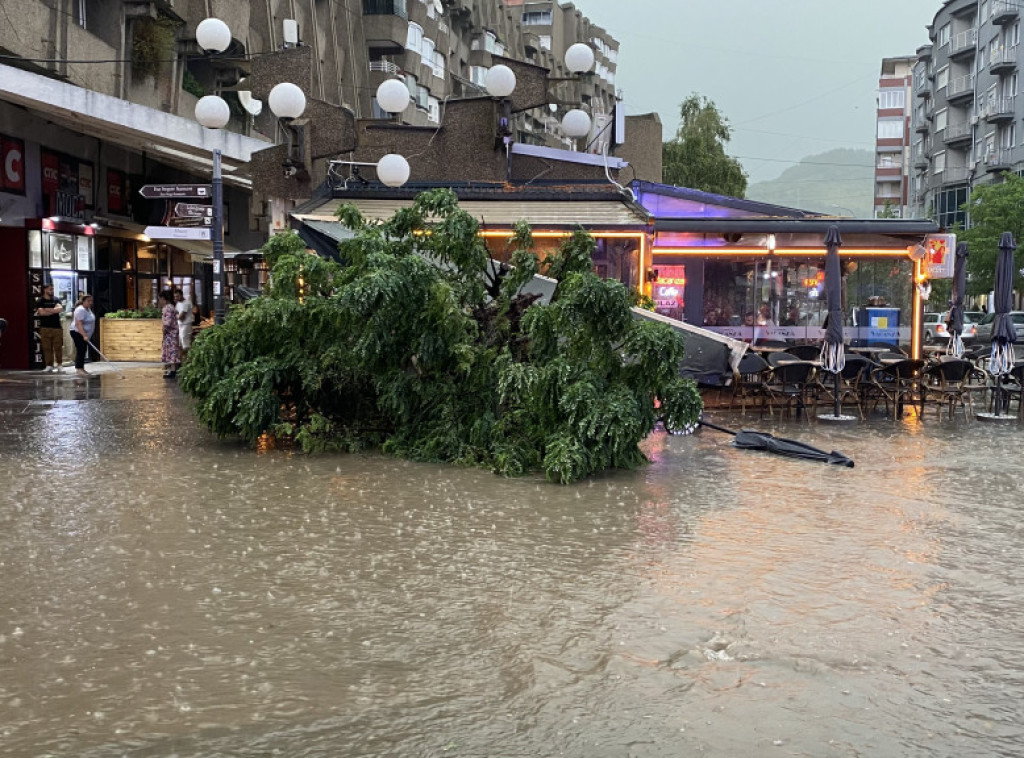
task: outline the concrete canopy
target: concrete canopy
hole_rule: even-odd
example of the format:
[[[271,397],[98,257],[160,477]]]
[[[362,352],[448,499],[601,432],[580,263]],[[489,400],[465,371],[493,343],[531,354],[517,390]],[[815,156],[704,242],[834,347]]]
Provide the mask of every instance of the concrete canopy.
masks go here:
[[[26,108],[68,129],[98,137],[135,150],[159,155],[161,161],[193,172],[210,170],[212,163],[211,154],[214,149],[221,149],[225,181],[241,186],[249,186],[247,165],[253,153],[274,146],[270,143],[225,130],[208,130],[195,121],[90,90],[0,63],[0,99]]]

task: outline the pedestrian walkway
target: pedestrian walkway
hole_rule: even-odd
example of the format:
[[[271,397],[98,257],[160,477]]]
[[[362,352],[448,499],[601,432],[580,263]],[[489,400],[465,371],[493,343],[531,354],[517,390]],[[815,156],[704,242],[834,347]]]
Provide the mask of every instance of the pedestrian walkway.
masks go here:
[[[40,371],[0,371],[0,417],[14,413],[41,413],[58,403],[92,400],[152,400],[165,399],[178,393],[175,381],[164,379],[162,364],[145,362],[94,362],[87,365],[88,377],[82,377],[76,374],[73,366],[66,366],[57,374]]]

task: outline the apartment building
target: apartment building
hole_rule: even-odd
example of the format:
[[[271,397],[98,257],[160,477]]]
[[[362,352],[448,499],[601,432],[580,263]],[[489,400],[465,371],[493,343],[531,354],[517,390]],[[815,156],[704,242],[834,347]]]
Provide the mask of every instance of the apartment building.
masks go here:
[[[875,217],[908,218],[908,209],[910,178],[910,153],[911,141],[910,105],[912,101],[912,71],[917,57],[883,58],[878,86],[874,210]]]
[[[1019,97],[1020,79],[1018,67],[1021,3],[1017,0],[950,0],[943,5],[928,28],[930,43],[918,49],[913,72],[914,105],[912,115],[912,212],[918,216],[933,216],[943,229],[967,222],[963,208],[974,185],[996,181],[1004,171],[1020,172],[1024,167],[1024,147],[1018,124],[1024,116],[1024,98]]]

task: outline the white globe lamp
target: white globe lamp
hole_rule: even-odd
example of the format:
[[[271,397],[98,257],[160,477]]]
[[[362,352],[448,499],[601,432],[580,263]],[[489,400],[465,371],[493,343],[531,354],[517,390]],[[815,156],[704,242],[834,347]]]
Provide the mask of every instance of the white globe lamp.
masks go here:
[[[388,187],[399,187],[403,185],[408,181],[410,174],[410,167],[408,161],[402,156],[398,154],[387,154],[380,159],[377,164],[377,175],[379,180]]]
[[[216,18],[207,18],[198,24],[196,31],[196,39],[199,46],[206,51],[215,52],[223,52],[231,45],[232,37],[230,29],[226,23]]]
[[[595,60],[595,56],[592,48],[584,43],[575,43],[566,50],[565,57],[565,62],[566,66],[570,72],[579,74],[591,71],[594,66]]]
[[[381,109],[389,113],[401,113],[410,105],[410,92],[405,83],[397,79],[388,79],[381,83],[377,89],[376,96],[377,102]]]
[[[213,129],[220,129],[227,125],[230,119],[230,109],[226,101],[218,96],[203,96],[195,105],[195,118],[202,126]]]
[[[508,97],[514,91],[516,84],[516,77],[512,69],[507,66],[500,64],[490,68],[486,73],[484,83],[487,91],[492,97],[503,98]]]
[[[306,98],[300,87],[290,82],[283,82],[274,86],[269,93],[268,102],[271,109],[278,118],[292,119],[300,117],[306,108]]]
[[[566,113],[562,120],[562,128],[567,137],[576,138],[585,137],[590,133],[591,127],[591,120],[589,115],[585,111],[578,109],[572,109]]]

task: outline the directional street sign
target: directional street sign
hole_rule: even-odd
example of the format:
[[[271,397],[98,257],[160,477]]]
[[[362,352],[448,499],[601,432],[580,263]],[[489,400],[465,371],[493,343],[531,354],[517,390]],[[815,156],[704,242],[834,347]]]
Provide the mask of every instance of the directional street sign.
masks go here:
[[[153,239],[170,240],[211,240],[211,229],[203,227],[184,227],[162,226],[147,226],[144,232],[145,235]]]
[[[174,216],[182,218],[212,217],[213,211],[213,207],[209,205],[190,203],[176,203],[174,207]]]
[[[141,196],[148,199],[176,199],[199,198],[212,198],[212,185],[202,184],[154,184],[152,185],[144,185],[139,191]]]

